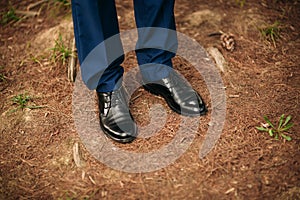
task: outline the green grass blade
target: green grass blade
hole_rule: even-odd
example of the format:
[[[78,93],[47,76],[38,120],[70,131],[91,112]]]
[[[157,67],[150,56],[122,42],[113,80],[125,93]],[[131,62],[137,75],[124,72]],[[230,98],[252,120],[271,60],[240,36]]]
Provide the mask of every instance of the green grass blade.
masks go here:
[[[286,131],[290,129],[294,124],[292,123],[290,124],[289,124],[284,127],[279,130],[281,131]]]
[[[269,129],[262,127],[256,127],[256,129],[260,131],[264,131],[268,132],[269,130]]]
[[[275,129],[275,127],[274,126],[266,116],[264,116],[265,121],[273,128]]]
[[[292,118],[290,114],[289,117],[288,115],[283,125],[283,127],[288,124],[288,123],[291,119]]]
[[[280,129],[283,123],[284,119],[284,114],[282,114],[279,121],[278,128],[279,129]]]
[[[291,137],[284,134],[281,134],[281,135],[285,140],[290,141],[293,139]]]
[[[274,135],[274,133],[272,129],[271,129],[268,131],[270,136],[273,137]]]

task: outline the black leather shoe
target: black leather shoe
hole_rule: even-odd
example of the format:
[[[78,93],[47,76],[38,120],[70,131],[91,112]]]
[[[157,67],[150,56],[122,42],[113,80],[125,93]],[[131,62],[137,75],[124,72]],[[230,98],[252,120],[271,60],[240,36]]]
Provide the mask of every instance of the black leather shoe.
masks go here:
[[[150,82],[143,85],[145,89],[153,94],[162,96],[166,101],[170,108],[176,112],[183,115],[190,116],[204,115],[208,111],[200,95],[194,90],[174,71],[172,71],[169,76],[158,81]]]
[[[102,129],[107,136],[116,141],[122,143],[127,143],[132,141],[136,138],[137,134],[137,127],[133,119],[128,106],[126,98],[127,98],[127,94],[123,87],[120,87],[119,89],[112,92],[108,92],[102,93],[97,92],[98,100],[100,124]]]

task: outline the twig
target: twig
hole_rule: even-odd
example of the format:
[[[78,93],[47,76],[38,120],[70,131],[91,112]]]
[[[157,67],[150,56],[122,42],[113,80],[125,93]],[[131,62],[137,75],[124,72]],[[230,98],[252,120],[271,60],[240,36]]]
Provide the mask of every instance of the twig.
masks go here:
[[[140,94],[138,94],[130,100],[132,101],[132,102],[136,100],[137,99],[142,96],[141,92]]]
[[[38,109],[48,107],[47,105],[42,105],[40,106],[27,106],[24,108],[34,109]]]
[[[22,162],[26,163],[27,164],[32,167],[36,166],[38,165],[33,164],[28,161],[24,159],[20,158]]]
[[[52,137],[59,134],[59,130],[55,131],[57,132],[51,133],[51,135],[49,137],[48,142],[45,144],[48,145],[49,144]]]
[[[144,182],[142,178],[142,174],[140,174],[140,183],[142,187],[142,190],[146,196],[148,194],[147,190],[146,190]]]
[[[225,72],[227,67],[227,63],[223,55],[222,54],[217,48],[213,47],[210,47],[207,49],[209,53],[215,61],[215,62],[217,66],[220,70],[220,71]]]
[[[229,98],[239,98],[241,96],[237,95],[229,95]]]
[[[43,3],[49,1],[47,0],[43,0],[30,4],[29,5],[27,8],[27,12],[28,11],[33,8]]]
[[[70,81],[74,82],[76,77],[76,63],[77,65],[76,48],[75,39],[73,39],[72,46],[72,57],[71,55],[70,60],[69,64],[70,63],[68,67],[68,77]]]
[[[73,157],[75,164],[78,168],[82,167],[82,164],[79,153],[79,147],[77,142],[76,142],[73,147]]]
[[[229,189],[224,193],[227,194],[228,194],[235,191],[235,188],[231,188]]]
[[[16,10],[15,13],[21,15],[23,15],[27,17],[39,16],[40,14],[40,12],[34,11],[26,11]]]
[[[89,180],[95,185],[96,185],[96,183],[92,177],[90,176],[88,176]]]

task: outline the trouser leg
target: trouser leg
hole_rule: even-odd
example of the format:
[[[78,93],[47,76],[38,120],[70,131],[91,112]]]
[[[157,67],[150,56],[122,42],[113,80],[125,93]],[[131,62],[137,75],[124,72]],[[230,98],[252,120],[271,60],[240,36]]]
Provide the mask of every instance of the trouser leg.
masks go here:
[[[112,36],[119,34],[118,22],[115,4],[115,0],[72,0],[72,13],[74,25],[74,32],[78,54],[79,59],[81,66],[82,77],[84,82],[86,83],[89,89],[93,89],[97,88],[97,92],[109,92],[114,89],[118,81],[122,76],[124,71],[122,67],[120,66],[124,59],[122,45],[118,36],[114,37],[113,45],[107,44],[103,42]]]
[[[138,32],[139,36],[136,53],[141,72],[144,78],[149,81],[155,81],[167,77],[172,69],[172,62],[171,60],[175,55],[177,48],[177,40],[174,13],[174,0],[134,0],[134,8],[137,28],[139,28]],[[154,27],[144,29],[143,27]]]

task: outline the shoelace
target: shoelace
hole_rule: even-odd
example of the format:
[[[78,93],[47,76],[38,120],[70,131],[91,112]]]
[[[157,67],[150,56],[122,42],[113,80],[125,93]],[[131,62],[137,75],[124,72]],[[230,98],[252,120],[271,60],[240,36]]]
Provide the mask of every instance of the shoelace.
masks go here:
[[[111,103],[110,107],[111,106],[119,105],[121,103],[125,104],[127,107],[126,103],[126,101],[127,103],[126,98],[123,93],[125,93],[125,91],[122,91],[122,88],[119,89],[113,92],[114,94],[111,93],[110,98]]]

